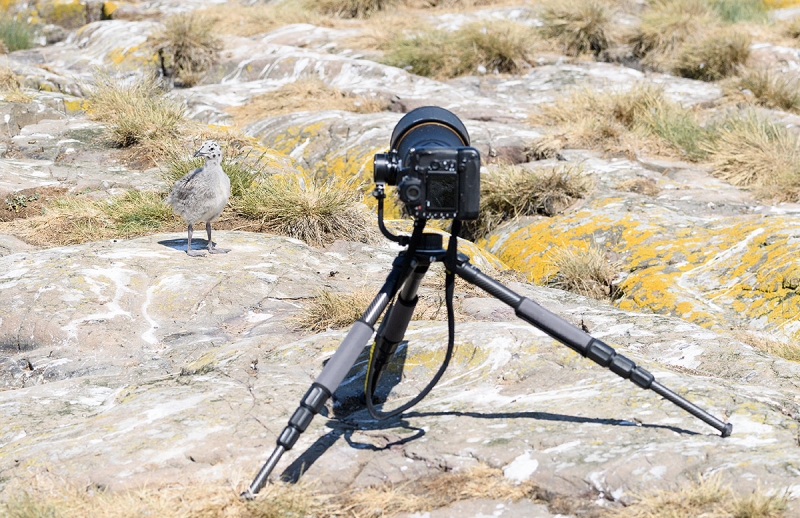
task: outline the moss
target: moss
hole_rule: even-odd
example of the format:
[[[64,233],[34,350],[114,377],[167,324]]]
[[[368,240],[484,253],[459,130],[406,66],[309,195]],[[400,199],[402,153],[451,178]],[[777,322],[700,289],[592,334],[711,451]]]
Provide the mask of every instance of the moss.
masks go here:
[[[87,20],[87,15],[86,6],[79,0],[52,0],[48,2],[38,2],[37,9],[40,15],[46,22],[73,29],[85,25]]]

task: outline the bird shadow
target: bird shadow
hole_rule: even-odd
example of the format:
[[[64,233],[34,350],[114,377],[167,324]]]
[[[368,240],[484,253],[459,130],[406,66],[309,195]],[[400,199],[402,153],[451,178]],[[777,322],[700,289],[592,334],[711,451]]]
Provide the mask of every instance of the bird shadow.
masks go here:
[[[173,239],[158,241],[158,244],[176,250],[185,252],[187,247],[187,238],[181,239]],[[206,239],[193,237],[192,242],[192,250],[205,250],[208,246],[208,240]]]

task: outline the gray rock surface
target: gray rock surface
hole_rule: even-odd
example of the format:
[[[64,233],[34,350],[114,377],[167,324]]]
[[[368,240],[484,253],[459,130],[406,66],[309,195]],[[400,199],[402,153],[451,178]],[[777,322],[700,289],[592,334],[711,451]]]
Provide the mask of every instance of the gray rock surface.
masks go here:
[[[351,254],[317,251],[290,239],[224,231],[220,237],[234,251],[197,262],[179,251],[185,242],[176,234],[0,256],[0,332],[3,355],[0,371],[6,391],[0,392],[0,481],[45,471],[114,488],[181,481],[246,480],[254,474],[301,397],[346,333],[337,329],[308,337],[292,327],[291,316],[321,287],[348,292],[362,285],[377,289],[394,255],[390,250],[358,245],[347,247]],[[649,391],[645,391],[582,358],[529,325],[503,314],[498,321],[457,323],[457,352],[447,373],[433,393],[401,421],[374,423],[358,403],[364,364],[360,359],[329,405],[277,467],[276,475],[295,476],[304,464],[307,475],[332,488],[356,487],[388,481],[399,482],[446,469],[463,469],[480,461],[502,469],[509,480],[532,480],[544,488],[569,497],[592,498],[612,504],[643,488],[666,487],[699,474],[719,473],[740,492],[760,488],[798,493],[797,426],[800,366],[752,350],[748,346],[671,317],[626,312],[571,294],[512,282],[508,285],[577,325],[583,320],[589,331],[652,371],[660,382],[735,425],[733,437],[721,439],[714,430]],[[413,321],[406,336],[411,345],[399,349],[385,379],[391,400],[414,394],[436,370],[446,339],[445,322]],[[540,507],[508,507],[508,516],[534,515]],[[475,503],[480,509],[497,504]]]

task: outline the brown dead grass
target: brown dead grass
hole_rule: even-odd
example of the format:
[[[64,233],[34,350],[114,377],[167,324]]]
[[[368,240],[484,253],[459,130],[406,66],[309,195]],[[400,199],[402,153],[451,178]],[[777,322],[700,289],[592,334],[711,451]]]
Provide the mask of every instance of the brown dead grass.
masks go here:
[[[623,191],[646,195],[647,196],[654,197],[659,194],[660,190],[655,181],[644,178],[635,178],[622,182],[616,186],[616,188]]]
[[[303,480],[295,485],[278,483],[267,485],[254,501],[242,501],[238,496],[245,486],[239,482],[238,487],[221,485],[172,486],[120,492],[104,492],[91,487],[83,488],[72,485],[40,482],[9,494],[0,504],[0,514],[15,518],[49,517],[56,518],[131,518],[135,516],[156,516],[160,518],[213,517],[242,518],[301,518],[311,516],[319,518],[365,518],[431,511],[459,501],[485,498],[503,501],[530,500],[555,503],[555,497],[540,490],[529,481],[516,484],[504,478],[501,470],[480,465],[468,470],[449,472],[400,485],[387,484],[330,494],[322,492],[316,483]]]
[[[616,266],[608,261],[604,252],[594,244],[585,249],[579,249],[573,246],[555,247],[548,253],[548,259],[555,271],[546,282],[547,286],[573,292],[600,300],[606,300],[614,298],[616,294],[612,282],[616,275]]]
[[[312,300],[305,304],[299,314],[291,322],[296,329],[317,333],[332,329],[341,329],[350,327],[353,323],[361,317],[378,291],[377,289],[372,290],[362,288],[350,293],[343,293],[331,291],[327,289],[320,290]]]
[[[13,102],[29,102],[33,98],[26,94],[22,90],[22,84],[19,77],[8,67],[0,67],[0,94],[2,94],[6,101]]]
[[[234,123],[242,127],[253,122],[272,116],[301,111],[336,110],[349,111],[359,113],[373,113],[382,111],[388,108],[388,101],[381,99],[349,94],[327,84],[316,78],[304,78],[285,85],[273,91],[256,96],[246,105],[231,107],[226,110],[234,116]]]
[[[768,353],[791,361],[800,362],[800,344],[782,341],[765,334],[748,331],[742,331],[734,335],[737,339],[757,349]]]
[[[719,477],[712,476],[708,478],[699,478],[672,491],[659,490],[643,493],[637,496],[634,503],[621,509],[609,512],[608,516],[616,518],[678,518],[691,517],[724,518],[784,518],[788,505],[788,497],[783,494],[769,495],[761,491],[755,491],[750,494],[741,495],[736,493],[729,487],[722,484]]]
[[[736,186],[760,188],[774,194],[779,201],[795,201],[800,198],[800,138],[783,124],[771,120],[753,111],[747,111],[743,113],[734,113],[718,124],[712,138],[705,145],[714,168],[712,173]]]
[[[254,5],[246,6],[237,2],[214,5],[201,11],[213,21],[215,30],[218,34],[227,34],[248,37],[268,32],[282,26],[299,23],[307,23],[322,26],[331,26],[331,20],[305,8],[297,2],[284,2],[265,4],[260,2]]]

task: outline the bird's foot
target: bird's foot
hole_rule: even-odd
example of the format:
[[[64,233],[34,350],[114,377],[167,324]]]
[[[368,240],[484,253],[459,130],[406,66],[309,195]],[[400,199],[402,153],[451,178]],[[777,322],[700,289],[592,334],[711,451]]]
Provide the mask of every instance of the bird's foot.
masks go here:
[[[230,249],[226,249],[218,248],[212,247],[214,248],[209,248],[208,250],[210,254],[219,254],[226,253],[230,252]]]
[[[203,257],[206,255],[205,252],[201,251],[193,250],[187,250],[186,254],[192,257]]]

